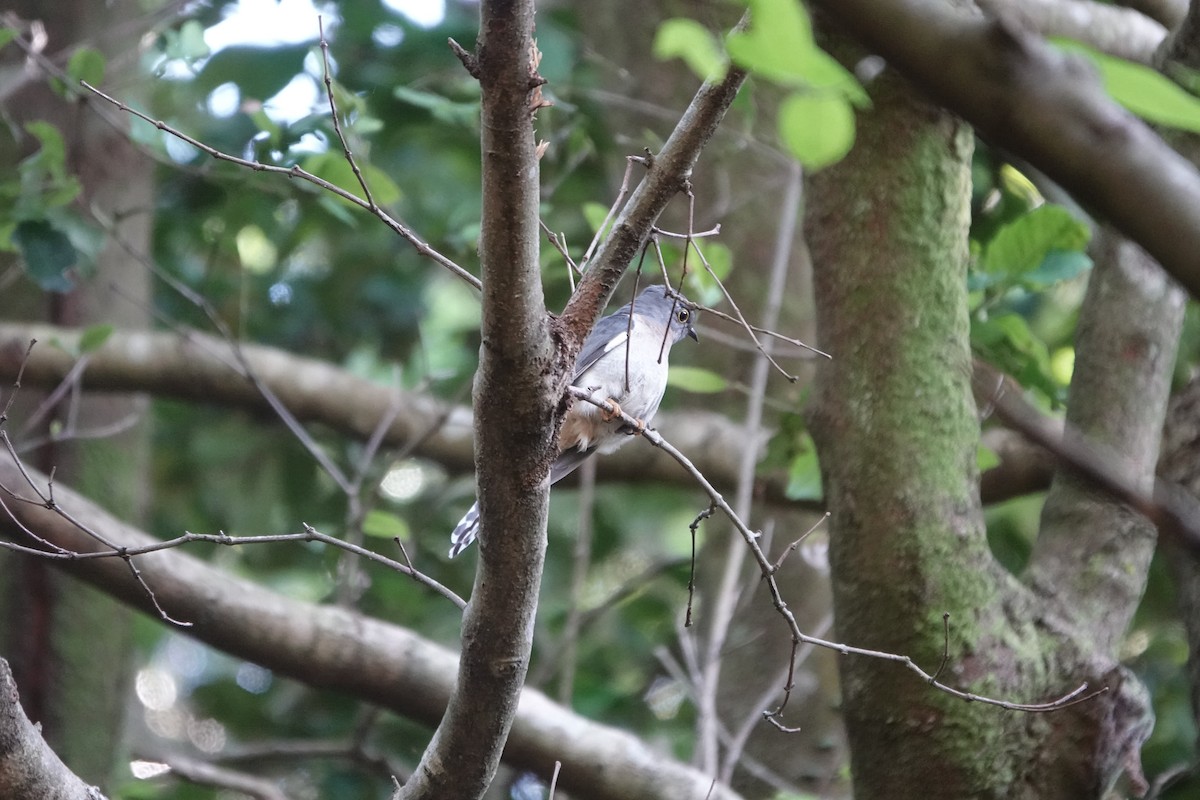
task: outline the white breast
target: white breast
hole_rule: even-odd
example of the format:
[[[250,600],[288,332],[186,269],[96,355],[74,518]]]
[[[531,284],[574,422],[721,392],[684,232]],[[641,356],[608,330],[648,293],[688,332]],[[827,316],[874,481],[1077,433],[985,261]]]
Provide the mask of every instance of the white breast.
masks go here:
[[[575,385],[590,391],[599,399],[614,399],[629,415],[648,422],[657,410],[666,388],[668,366],[662,331],[636,321],[629,339],[624,332],[611,340],[600,359],[576,379]],[[586,403],[577,403],[575,411],[589,416],[600,413],[596,407]],[[639,353],[639,358],[628,358],[634,353]]]

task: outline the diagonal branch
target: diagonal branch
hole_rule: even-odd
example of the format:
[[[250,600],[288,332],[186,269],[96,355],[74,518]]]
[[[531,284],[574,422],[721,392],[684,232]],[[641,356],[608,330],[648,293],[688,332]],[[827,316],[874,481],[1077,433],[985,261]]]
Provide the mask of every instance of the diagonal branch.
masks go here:
[[[1200,249],[1200,173],[1142,122],[1112,102],[1085,61],[1053,49],[1044,40],[1007,18],[983,18],[932,0],[815,0],[814,4],[936,100],[965,118],[988,141],[1025,158],[1143,247],[1196,297],[1200,297],[1200,264],[1194,256]]]
[[[147,583],[154,588],[162,605],[174,615],[194,622],[187,635],[313,687],[335,689],[429,726],[437,724],[455,687],[456,654],[406,629],[344,608],[297,601],[230,574],[177,549],[141,556],[138,560]],[[555,759],[563,761],[562,789],[583,800],[705,800],[712,779],[657,752],[628,733],[584,719],[534,690],[524,690],[504,756],[509,764],[550,777]],[[19,525],[34,531],[54,546],[77,552],[91,552],[104,547],[58,513],[35,504],[12,504],[14,518],[0,515],[0,536],[20,542],[25,536]],[[142,588],[121,564],[111,558],[55,562],[60,567],[153,617],[159,616]],[[55,485],[56,504],[115,545],[132,549],[154,545],[159,540],[122,522],[65,486]],[[25,478],[8,458],[0,459],[0,483],[18,486]],[[717,786],[711,800],[737,800],[731,791]],[[30,469],[32,480],[44,484],[46,478]]]
[[[53,798],[57,800],[106,800],[97,788],[86,784],[68,768],[50,748],[42,737],[39,726],[35,726],[26,716],[19,701],[18,692],[8,663],[0,657],[0,798]]]
[[[629,263],[649,239],[655,222],[672,198],[686,187],[701,152],[715,132],[746,78],[745,71],[732,66],[722,78],[702,85],[660,151],[646,158],[646,174],[614,221],[611,231],[588,263],[587,271],[562,316],[562,329],[571,350],[576,351],[605,306]]]

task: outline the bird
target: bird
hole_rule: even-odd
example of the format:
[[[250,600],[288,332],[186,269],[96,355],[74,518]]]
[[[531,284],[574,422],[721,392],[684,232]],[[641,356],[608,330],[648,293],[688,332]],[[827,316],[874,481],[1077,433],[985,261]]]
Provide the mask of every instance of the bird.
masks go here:
[[[595,453],[611,453],[627,441],[631,434],[641,433],[658,409],[667,384],[668,358],[671,347],[686,336],[698,341],[694,323],[698,313],[696,306],[679,293],[660,285],[653,285],[641,292],[635,300],[600,320],[584,341],[573,372],[572,385],[586,391],[597,401],[610,401],[621,411],[639,421],[636,427],[626,424],[618,413],[606,410],[590,402],[576,399],[567,412],[558,437],[559,453],[550,469],[550,483],[554,484],[568,475]],[[451,534],[450,558],[456,557],[475,540],[479,529],[479,510],[477,501],[459,522]]]

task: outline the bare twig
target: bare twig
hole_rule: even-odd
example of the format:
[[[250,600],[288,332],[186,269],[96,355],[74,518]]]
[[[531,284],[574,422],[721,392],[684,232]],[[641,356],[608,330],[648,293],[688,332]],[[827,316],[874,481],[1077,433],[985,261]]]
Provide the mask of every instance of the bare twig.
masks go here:
[[[772,604],[788,625],[793,638],[793,661],[799,644],[810,644],[846,655],[853,655],[894,662],[909,670],[938,690],[968,702],[977,702],[1010,710],[1033,712],[1053,712],[1089,700],[1108,691],[1108,686],[1089,692],[1086,682],[1066,694],[1042,703],[1019,703],[960,690],[937,680],[912,660],[909,656],[847,645],[807,634],[800,630],[797,620],[781,594],[770,563],[757,541],[759,534],[749,529],[716,489],[689,459],[654,430],[647,428],[640,434],[648,443],[662,450],[683,467],[733,525],[745,542],[758,566],[770,593]],[[597,399],[579,387],[568,387],[568,391],[576,398],[597,405],[636,430],[637,420],[622,411],[609,401]],[[764,718],[782,730],[787,730],[777,719],[778,712],[786,706],[790,689],[788,685],[779,709],[763,712]]]
[[[770,337],[787,343],[803,349],[811,353],[813,357],[820,357],[828,359],[832,359],[831,355],[800,340],[759,326],[747,325],[748,329],[754,333]],[[743,320],[714,308],[701,305],[700,309],[706,314],[711,314],[721,319],[741,325],[745,325]],[[760,350],[761,344],[752,349]]]
[[[389,215],[376,205],[296,165],[288,167],[267,164],[227,154],[203,142],[112,97],[83,80],[82,85],[89,91],[118,108],[193,146],[215,159],[235,164],[257,172],[267,172],[304,180],[336,195],[370,212],[394,232],[413,246],[417,252],[435,262],[478,290],[482,285],[478,278],[432,247],[406,226]]]
[[[718,223],[708,230],[689,233],[681,233],[669,231],[656,226],[652,227],[652,233],[657,236],[661,236],[669,238],[676,238],[689,240],[716,236],[720,234],[722,226]]]
[[[333,126],[337,137],[342,147],[344,155],[358,182],[363,191],[367,205],[367,209],[374,213],[379,212],[379,207],[376,203],[365,178],[350,148],[342,129],[337,108],[332,84],[329,54],[329,44],[326,38],[322,16],[318,16],[318,22],[320,34],[319,45],[322,53],[323,69],[323,78]]]
[[[830,512],[826,511],[817,522],[816,522],[804,533],[783,550],[778,558],[772,566],[772,573],[778,572],[787,556],[796,550],[801,543],[819,527],[827,521],[830,516]]]
[[[478,80],[480,76],[480,70],[477,57],[472,53],[463,48],[457,41],[452,38],[448,38],[448,45],[451,50],[464,66],[469,74]]]
[[[0,429],[0,441],[4,442],[15,465],[39,499],[33,500],[22,496],[10,487],[0,485],[0,490],[16,501],[38,505],[53,511],[76,528],[104,546],[105,550],[86,552],[69,551],[37,539],[54,550],[45,551],[0,541],[0,548],[7,549],[56,561],[79,561],[117,557],[125,561],[150,598],[154,601],[154,594],[145,583],[132,559],[136,556],[173,548],[192,542],[203,542],[231,546],[285,542],[316,541],[350,552],[406,575],[449,600],[461,610],[466,606],[466,601],[445,586],[409,565],[404,565],[370,550],[327,535],[306,524],[302,533],[237,537],[224,534],[201,534],[186,532],[180,536],[136,548],[125,547],[112,542],[59,506],[48,493],[44,494],[23,466],[5,432]],[[0,498],[0,506],[15,522],[17,518],[8,508],[6,503]],[[185,627],[191,624],[173,620],[164,611],[162,615],[165,620]]]
[[[567,274],[572,293],[575,288],[575,275],[582,275],[582,271],[571,256],[567,247],[566,242],[565,234],[557,234],[550,229],[543,220],[539,220],[539,224],[541,228],[546,235],[547,239],[558,252],[562,255],[568,266]]]
[[[791,383],[797,382],[799,378],[786,370],[778,363],[756,335],[754,326],[750,324],[742,313],[738,305],[721,280],[716,274],[703,252],[697,248],[693,247],[701,260],[702,265],[720,289],[722,293],[733,309],[736,315],[736,321],[744,328],[759,351],[779,373]],[[806,345],[800,345],[821,355],[829,356]],[[731,319],[728,315],[718,314],[727,319]]]
[[[778,684],[788,684],[788,675],[794,671],[791,660],[782,670],[778,680],[771,682],[751,706],[751,712],[747,714],[736,730],[730,731],[723,737],[725,752],[718,778],[727,783],[732,780],[735,767],[742,761],[746,743],[754,729],[762,720],[760,709],[768,705],[778,692]],[[805,644],[797,652],[795,659],[796,666],[802,665],[816,649],[812,644]],[[827,613],[816,626],[815,635],[824,637],[832,625],[832,614]]]
[[[694,518],[689,527],[691,546],[689,579],[687,587],[688,593],[684,624],[685,629],[691,627],[692,623],[694,593],[696,586],[696,577],[697,559],[696,542],[699,525],[704,520],[716,513],[716,506],[710,503],[708,507]]]
[[[9,412],[21,387],[21,382],[24,375],[25,369],[31,355],[34,347],[37,343],[37,339],[30,339],[13,384],[12,391],[9,396],[0,415],[0,426],[7,422]]]
[[[944,611],[943,616],[944,638],[942,659],[937,669],[930,678],[930,682],[935,682],[943,672],[949,660],[949,622],[950,614]]]
[[[612,218],[625,199],[629,192],[631,176],[634,162],[643,163],[645,162],[633,156],[628,156],[626,167],[618,193],[606,216],[599,226],[580,263],[585,269],[600,242],[607,227]]]

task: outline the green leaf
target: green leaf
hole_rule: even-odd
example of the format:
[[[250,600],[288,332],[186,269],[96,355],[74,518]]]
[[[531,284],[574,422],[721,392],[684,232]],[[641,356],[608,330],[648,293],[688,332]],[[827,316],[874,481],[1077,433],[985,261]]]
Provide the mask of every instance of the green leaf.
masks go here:
[[[1002,462],[996,453],[981,442],[977,446],[977,468],[981,473],[998,465]]]
[[[67,64],[67,73],[75,84],[85,81],[94,86],[102,85],[106,67],[106,59],[99,51],[89,47],[81,47],[72,54]]]
[[[1056,38],[1055,43],[1063,49],[1084,55],[1097,67],[1106,90],[1116,101],[1133,113],[1150,122],[1192,132],[1200,132],[1200,99],[1156,70],[1146,66],[1108,55],[1075,41]]]
[[[363,523],[363,532],[367,535],[373,537],[391,539],[395,538],[408,539],[410,530],[408,524],[404,519],[393,513],[377,509],[368,512]]]
[[[1032,289],[1041,289],[1075,278],[1092,268],[1093,261],[1085,252],[1073,251],[1051,250],[1045,257],[1039,266],[1021,277],[1021,283]]]
[[[727,40],[727,52],[735,62],[767,80],[787,86],[820,89],[835,89],[856,104],[866,105],[870,102],[865,92],[851,73],[818,47],[813,37],[811,21],[803,5],[796,0],[750,0],[751,20],[749,29],[731,34]]]
[[[61,177],[65,175],[65,144],[61,132],[51,123],[41,120],[30,121],[25,126],[25,130],[37,139],[39,144],[39,151],[22,163],[35,166],[46,174],[56,177]]]
[[[854,142],[855,134],[855,119],[850,103],[843,96],[830,93],[817,94],[793,93],[781,105],[779,112],[779,128],[781,138],[792,154],[803,164],[813,170],[836,163],[848,153]]]
[[[719,42],[711,32],[697,21],[683,18],[664,20],[656,33],[653,45],[653,55],[660,60],[681,58],[695,74],[705,80],[713,79],[724,72],[728,62]]]
[[[1034,209],[1002,227],[985,247],[979,262],[980,268],[988,272],[1018,275],[1031,272],[1040,267],[1051,251],[1083,251],[1091,238],[1090,228],[1061,206],[1046,204]]]
[[[73,288],[73,283],[68,276],[68,272],[76,263],[78,255],[68,236],[44,220],[28,220],[18,223],[12,238],[22,257],[26,272],[45,291],[65,292]]]
[[[1,49],[16,38],[17,32],[14,28],[4,27],[0,27],[0,49]]]
[[[823,492],[819,462],[815,445],[808,434],[804,433],[802,437],[803,449],[795,456],[789,466],[787,486],[785,488],[785,496],[793,500],[817,500],[823,496]]]
[[[1055,379],[1050,360],[1048,349],[1044,342],[1035,336],[1024,317],[1014,313],[1005,313],[984,319],[974,318],[971,323],[971,340],[973,348],[985,359],[1013,377],[1023,386],[1037,390],[1055,405],[1061,401],[1064,387]]]
[[[479,106],[476,102],[458,102],[432,92],[417,90],[404,86],[398,86],[393,89],[393,94],[397,99],[426,110],[437,120],[449,124],[473,129],[478,126]]]
[[[749,4],[751,14],[749,28],[727,36],[727,50],[735,62],[771,81],[793,85],[802,78],[803,53],[816,48],[810,18],[802,5],[795,0],[752,0]]]
[[[726,379],[718,374],[709,370],[695,367],[671,366],[668,373],[668,384],[677,388],[694,393],[715,393],[725,390],[728,386]]]
[[[204,39],[204,25],[197,20],[188,20],[179,28],[177,45],[178,51],[172,55],[190,61],[204,58],[210,55],[211,51]]]
[[[275,47],[231,46],[220,50],[207,61],[197,77],[197,88],[206,94],[226,83],[232,82],[238,86],[243,97],[264,100],[271,98],[286,86],[295,76],[303,71],[303,62],[310,49],[309,43]]]
[[[80,353],[87,353],[92,352],[100,348],[108,339],[115,330],[114,326],[109,324],[98,324],[87,328],[83,331],[80,337],[78,346]]]

